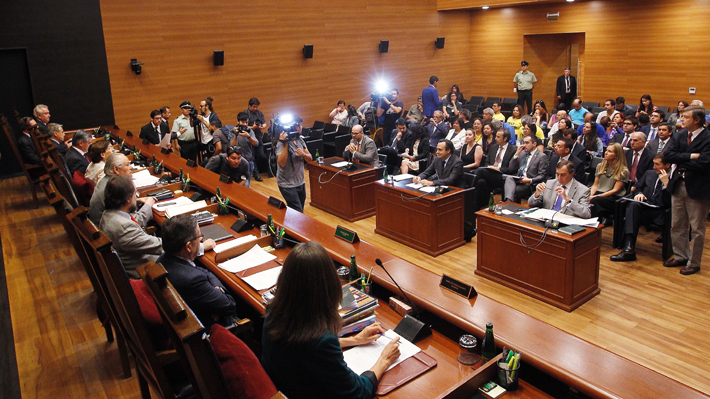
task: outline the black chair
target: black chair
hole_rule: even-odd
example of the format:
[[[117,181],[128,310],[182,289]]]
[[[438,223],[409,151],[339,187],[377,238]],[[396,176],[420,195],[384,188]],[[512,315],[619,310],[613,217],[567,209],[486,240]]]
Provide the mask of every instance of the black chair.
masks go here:
[[[316,157],[316,153],[317,154],[321,156],[324,156],[324,147],[322,139],[318,139],[316,140],[310,140],[306,142],[307,149],[314,159],[315,161]]]
[[[657,106],[657,108],[659,111],[663,111],[666,117],[666,120],[670,115],[670,107],[664,106]]]
[[[323,127],[323,134],[326,134],[330,132],[336,132],[338,127],[338,125],[331,123],[325,123]]]
[[[335,156],[342,156],[342,155],[345,150],[345,149],[350,142],[352,138],[350,134],[348,133],[349,134],[339,135],[335,137],[334,146],[334,150]]]
[[[338,156],[335,152],[335,139],[338,134],[334,130],[333,132],[325,133],[324,134],[322,139],[324,148],[324,156],[327,157]]]
[[[502,103],[501,106],[501,112],[510,112],[512,113],[513,108],[515,104],[507,103]]]
[[[342,125],[339,125],[336,130],[336,134],[337,132],[338,136],[343,135],[350,135],[351,133],[351,127],[346,126]]]
[[[595,114],[598,114],[604,111],[605,109],[606,108],[602,107],[596,106],[598,107],[594,107],[589,111]]]
[[[625,104],[627,105],[633,109],[634,111],[638,109],[639,105],[631,104]]]
[[[469,100],[467,104],[467,105],[471,105],[475,107],[476,107],[482,103],[484,99],[484,97],[480,96],[472,96]]]
[[[486,102],[491,102],[489,103],[496,102],[501,102],[501,98],[499,97],[487,97]],[[517,102],[517,99],[516,100]]]
[[[479,106],[477,110],[480,114],[482,114],[484,109],[487,108],[491,108],[493,103],[492,101],[486,101]]]
[[[592,108],[601,106],[599,102],[585,101],[583,103],[583,107],[588,110],[589,110]]]
[[[324,127],[325,123],[321,121],[315,121],[313,127],[310,128],[310,132],[308,136],[309,139],[316,140],[321,139],[324,132]]]
[[[517,104],[517,98],[504,98],[503,100],[503,104],[508,104],[513,105]]]

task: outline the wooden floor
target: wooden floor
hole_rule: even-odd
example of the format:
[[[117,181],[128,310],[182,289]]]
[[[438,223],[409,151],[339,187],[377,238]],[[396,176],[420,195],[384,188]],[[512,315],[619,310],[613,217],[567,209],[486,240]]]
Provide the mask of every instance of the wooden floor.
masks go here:
[[[437,274],[446,273],[473,284],[479,293],[504,303],[529,315],[702,391],[710,393],[710,365],[705,354],[710,353],[710,251],[706,252],[703,261],[705,268],[694,276],[681,276],[676,269],[663,268],[660,259],[660,245],[652,242],[658,234],[641,230],[638,242],[638,262],[612,263],[607,258],[618,251],[611,248],[612,229],[604,230],[600,279],[601,294],[570,314],[474,275],[476,260],[476,240],[435,259],[374,233],[375,216],[351,224],[311,207],[307,202],[305,213],[331,225],[340,224],[358,231],[360,237]],[[108,344],[93,311],[94,298],[90,284],[53,211],[42,197],[40,209],[34,210],[25,177],[0,181],[1,203],[0,233],[6,270],[22,398],[139,398],[137,378],[122,379],[116,344]],[[252,182],[253,189],[267,195],[280,196],[274,179],[265,179],[263,183]]]

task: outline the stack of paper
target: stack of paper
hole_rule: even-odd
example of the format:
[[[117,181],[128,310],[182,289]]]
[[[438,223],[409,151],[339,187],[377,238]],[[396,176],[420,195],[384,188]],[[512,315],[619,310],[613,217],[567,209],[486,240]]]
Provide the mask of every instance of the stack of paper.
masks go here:
[[[403,180],[412,179],[416,176],[406,173],[408,174],[404,174],[396,175],[392,178],[397,182],[401,181]]]
[[[237,273],[253,267],[261,265],[276,258],[277,257],[265,251],[257,244],[245,253],[222,263],[218,264],[219,267],[231,273]]]
[[[348,166],[351,163],[347,161],[340,161],[342,162],[338,162],[331,164],[332,167],[337,168]]]
[[[154,185],[159,179],[159,177],[151,175],[148,169],[144,169],[140,171],[132,174],[132,177],[135,187],[138,188]]]
[[[397,337],[400,337],[399,343],[400,357],[386,370],[388,370],[422,350],[415,345],[400,336],[392,330],[389,330],[377,340],[369,344],[358,346],[344,352],[344,359],[349,368],[353,370],[358,375],[374,366],[385,347],[390,341]]]
[[[189,197],[183,196],[179,197],[165,201],[155,203],[152,208],[158,211],[167,211],[167,209],[177,206],[188,204],[192,204],[193,201],[190,200]]]
[[[215,246],[214,251],[217,253],[223,252],[229,249],[237,246],[244,243],[258,239],[253,235],[248,235],[246,236],[240,237],[234,240],[231,240]]]
[[[205,200],[187,203],[186,204],[173,206],[169,207],[165,212],[165,217],[170,218],[174,216],[195,211],[199,209],[204,208],[208,206]]]
[[[274,286],[277,282],[279,276],[283,266],[280,266],[264,271],[258,273],[244,278],[243,281],[248,284],[257,291],[265,290]]]
[[[419,189],[424,186],[420,183],[410,183],[405,186],[415,189]]]
[[[527,211],[519,212],[519,215],[530,219],[541,220],[551,220],[554,215],[554,220],[569,225],[574,225],[597,228],[599,223],[597,218],[583,219],[568,215],[548,209],[543,209],[539,208],[537,209],[532,209]]]

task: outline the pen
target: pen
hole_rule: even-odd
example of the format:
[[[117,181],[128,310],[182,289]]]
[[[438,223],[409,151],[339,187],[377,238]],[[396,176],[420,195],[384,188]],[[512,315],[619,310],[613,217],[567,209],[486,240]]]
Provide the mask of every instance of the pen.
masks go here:
[[[371,276],[372,271],[374,268],[374,266],[372,266],[370,270],[368,275],[367,282],[369,285]]]
[[[177,203],[174,201],[170,201],[172,202],[168,202],[157,204],[158,207],[168,206],[169,205],[173,205]]]

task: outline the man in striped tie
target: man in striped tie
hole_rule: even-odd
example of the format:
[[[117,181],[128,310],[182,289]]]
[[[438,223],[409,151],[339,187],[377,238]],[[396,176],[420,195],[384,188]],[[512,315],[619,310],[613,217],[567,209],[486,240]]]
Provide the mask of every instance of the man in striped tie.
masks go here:
[[[574,179],[575,169],[574,164],[567,160],[562,160],[557,164],[556,171],[556,178],[543,183],[537,184],[535,192],[528,198],[528,206],[533,207],[541,207],[554,210],[564,214],[586,219],[591,217],[591,213],[589,201],[590,193],[590,189]]]

